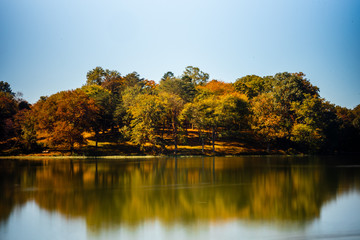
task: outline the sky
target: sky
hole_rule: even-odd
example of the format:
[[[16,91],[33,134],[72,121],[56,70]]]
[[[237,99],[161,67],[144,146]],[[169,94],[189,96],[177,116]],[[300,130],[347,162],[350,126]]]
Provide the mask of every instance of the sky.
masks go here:
[[[303,72],[312,84],[320,87],[320,96],[333,103],[344,107],[353,108],[360,103],[360,0],[253,0],[249,1],[231,0],[90,0],[0,0],[0,81],[7,81],[14,92],[21,92],[27,101],[34,103],[42,96],[48,96],[59,91],[78,88],[86,83],[86,72],[98,66],[118,71],[123,75],[136,71],[144,78],[158,82],[165,72],[171,71],[177,76],[181,75],[186,66],[195,66],[210,74],[210,78],[232,83],[238,78],[251,74],[262,76],[273,75],[280,72]]]

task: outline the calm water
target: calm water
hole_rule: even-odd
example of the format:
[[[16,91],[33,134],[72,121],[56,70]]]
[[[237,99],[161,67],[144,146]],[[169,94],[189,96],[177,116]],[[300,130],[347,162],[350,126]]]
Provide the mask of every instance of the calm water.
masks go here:
[[[354,239],[360,239],[360,162],[348,157],[337,158],[301,157],[229,157],[199,158],[164,158],[141,160],[102,159],[96,160],[73,159],[53,160],[0,160],[0,239],[180,239]]]

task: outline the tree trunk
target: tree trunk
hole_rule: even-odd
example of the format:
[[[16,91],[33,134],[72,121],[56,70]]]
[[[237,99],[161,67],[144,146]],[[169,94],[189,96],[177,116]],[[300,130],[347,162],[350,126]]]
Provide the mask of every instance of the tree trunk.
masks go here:
[[[163,138],[164,135],[165,127],[165,122],[163,122],[162,127],[161,136],[162,140],[164,140],[164,136]]]
[[[96,148],[98,148],[98,144],[99,132],[95,132],[95,138],[96,144]]]
[[[74,142],[72,141],[70,141],[70,147],[71,155],[73,155],[74,151]]]
[[[202,142],[202,154],[204,154],[204,140],[205,139],[201,138]]]
[[[175,117],[173,120],[173,128],[174,144],[174,155],[178,154],[177,153],[177,126],[175,121]]]
[[[175,135],[174,144],[174,155],[177,155],[177,138]]]
[[[215,153],[215,129],[216,128],[212,127],[212,143],[213,147],[212,145],[213,149],[213,153]]]

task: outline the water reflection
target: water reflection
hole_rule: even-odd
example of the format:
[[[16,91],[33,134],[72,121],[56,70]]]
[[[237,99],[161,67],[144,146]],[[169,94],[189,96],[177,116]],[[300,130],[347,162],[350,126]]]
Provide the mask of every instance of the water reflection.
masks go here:
[[[124,225],[135,226],[150,220],[156,220],[168,226],[176,224],[189,225],[200,222],[211,223],[227,222],[231,220],[258,221],[304,224],[318,218],[323,205],[343,193],[353,190],[360,191],[360,168],[342,158],[341,164],[336,160],[317,158],[267,158],[261,157],[223,158],[163,158],[148,160],[52,160],[0,160],[0,223],[5,223],[15,208],[33,200],[42,209],[52,212],[56,212],[70,218],[79,217],[85,219],[87,227],[96,232],[102,228]]]

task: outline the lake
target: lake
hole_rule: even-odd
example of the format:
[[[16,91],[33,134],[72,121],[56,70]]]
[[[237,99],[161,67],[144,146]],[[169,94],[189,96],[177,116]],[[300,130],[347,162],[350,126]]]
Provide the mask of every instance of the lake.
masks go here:
[[[206,157],[127,159],[0,159],[0,239],[125,239],[306,239],[360,239],[360,163],[355,157],[291,157],[281,156],[247,157]]]

